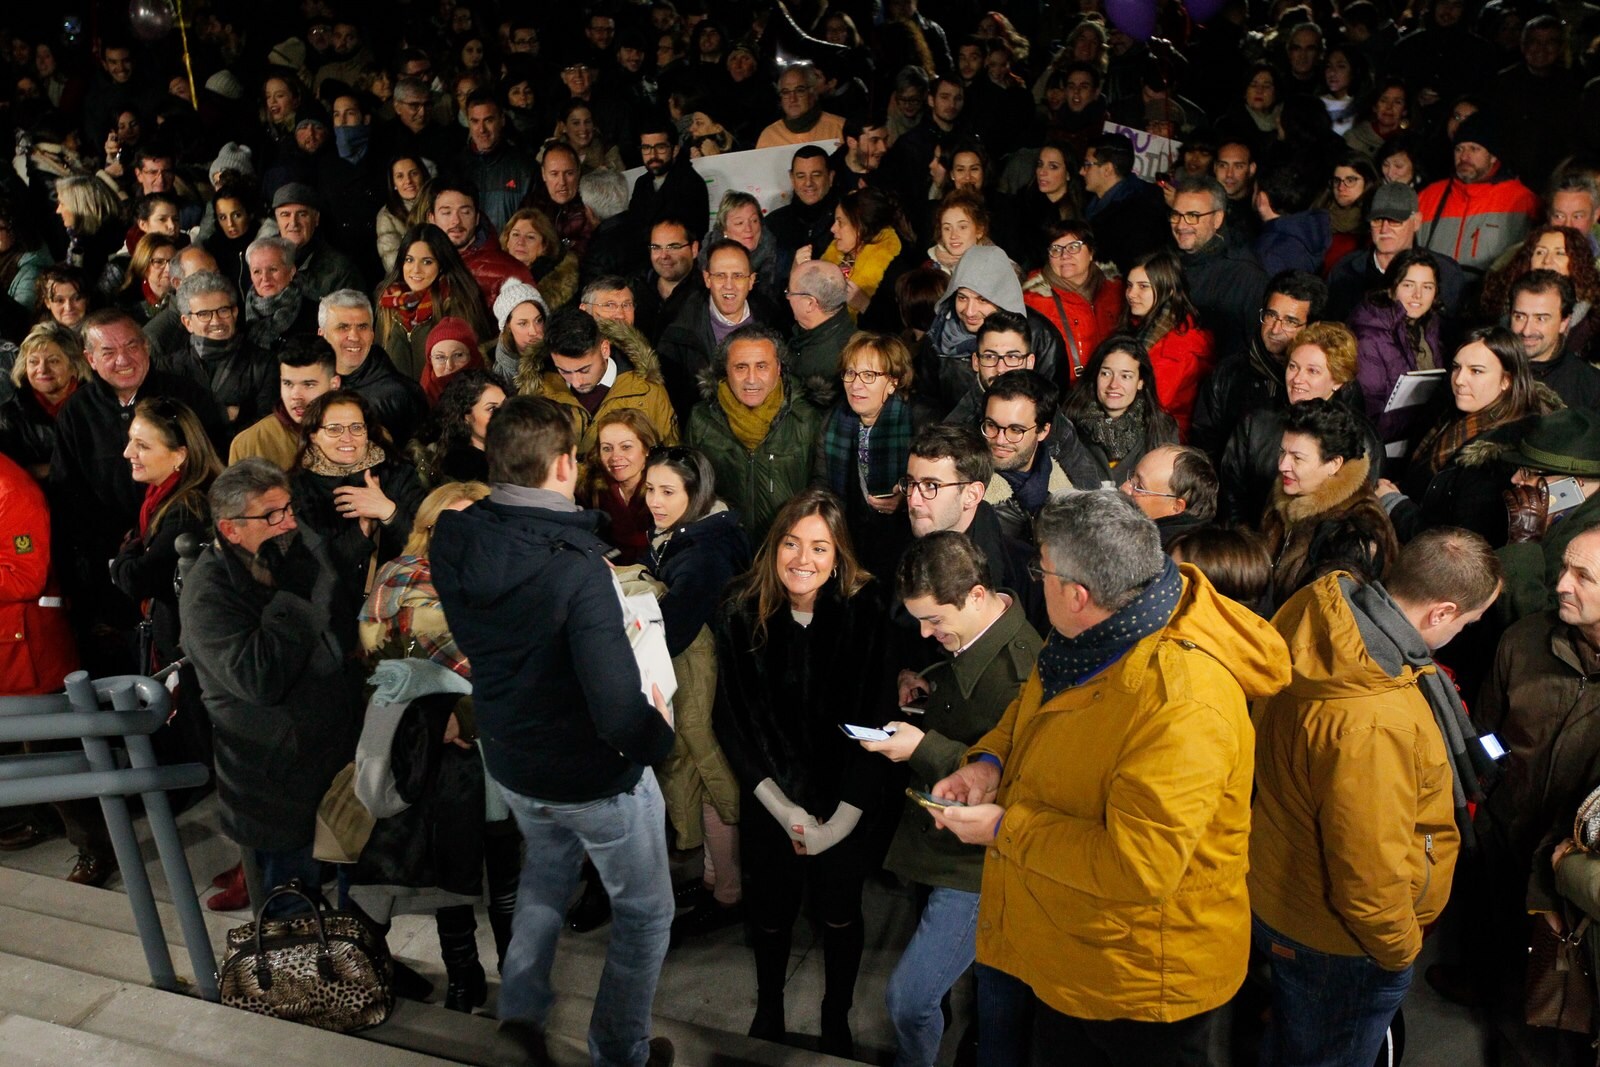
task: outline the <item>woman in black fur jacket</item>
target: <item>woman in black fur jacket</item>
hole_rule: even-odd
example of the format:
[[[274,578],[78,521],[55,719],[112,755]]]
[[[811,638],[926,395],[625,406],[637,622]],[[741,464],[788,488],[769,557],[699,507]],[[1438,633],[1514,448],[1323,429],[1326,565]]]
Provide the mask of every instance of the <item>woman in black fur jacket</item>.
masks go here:
[[[887,771],[839,729],[842,723],[880,726],[894,710],[894,671],[887,654],[887,609],[884,591],[857,563],[837,496],[815,487],[797,494],[780,510],[747,576],[734,585],[714,624],[719,670],[714,720],[716,736],[741,785],[740,839],[757,969],[758,1007],[750,1035],[776,1040],[784,1033],[783,991],[793,926],[807,881],[822,921],[825,970],[821,1048],[827,1053],[854,1058],[848,1018],[863,947],[861,892],[865,876],[876,867],[897,807],[883,803]]]

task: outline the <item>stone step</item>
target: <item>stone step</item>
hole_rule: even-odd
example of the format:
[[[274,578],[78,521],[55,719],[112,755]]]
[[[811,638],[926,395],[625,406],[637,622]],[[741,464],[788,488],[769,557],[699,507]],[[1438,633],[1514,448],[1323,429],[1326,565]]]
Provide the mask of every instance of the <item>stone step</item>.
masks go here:
[[[206,1067],[211,1061],[148,1048],[20,1015],[0,1015],[0,1065],[7,1067],[59,1067],[63,1064],[113,1064],[117,1067]]]

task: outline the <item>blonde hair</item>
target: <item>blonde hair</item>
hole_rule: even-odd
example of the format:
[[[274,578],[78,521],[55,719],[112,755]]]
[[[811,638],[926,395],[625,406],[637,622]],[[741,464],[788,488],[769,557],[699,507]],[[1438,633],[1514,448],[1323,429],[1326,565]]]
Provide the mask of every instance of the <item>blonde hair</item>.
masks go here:
[[[559,251],[562,247],[560,239],[550,218],[541,210],[534,208],[523,208],[514,213],[500,229],[499,245],[509,256],[508,233],[517,223],[526,221],[531,223],[543,246],[541,255],[549,255]]]
[[[19,353],[12,367],[10,377],[12,384],[20,389],[26,386],[27,361],[34,354],[42,351],[49,346],[54,346],[62,352],[76,381],[81,382],[86,381],[92,372],[84,355],[82,339],[69,329],[51,321],[35,325],[19,345]]]
[[[107,223],[121,219],[121,202],[105,182],[94,176],[70,176],[59,179],[55,187],[58,201],[74,216],[73,230],[86,235],[96,234]]]
[[[1290,340],[1286,353],[1291,353],[1303,346],[1315,347],[1325,354],[1330,376],[1341,387],[1356,378],[1359,364],[1357,339],[1345,325],[1333,322],[1316,322],[1303,327]]]
[[[423,500],[417,510],[409,537],[403,549],[403,554],[424,558],[428,557],[434,527],[441,513],[452,505],[464,501],[475,502],[486,498],[490,492],[490,486],[480,481],[448,482],[432,490]]]

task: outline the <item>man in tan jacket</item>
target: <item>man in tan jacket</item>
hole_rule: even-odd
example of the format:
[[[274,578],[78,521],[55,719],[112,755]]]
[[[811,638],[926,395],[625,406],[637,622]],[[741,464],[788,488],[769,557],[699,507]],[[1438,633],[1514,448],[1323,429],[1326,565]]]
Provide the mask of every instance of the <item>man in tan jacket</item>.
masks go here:
[[[1255,706],[1256,770],[1248,874],[1255,954],[1271,969],[1272,1017],[1261,1055],[1263,1065],[1322,1063],[1364,1067],[1374,1061],[1410,982],[1424,927],[1435,919],[1448,899],[1460,841],[1457,811],[1465,819],[1465,795],[1478,792],[1467,746],[1479,745],[1451,681],[1434,664],[1431,655],[1486,612],[1502,588],[1502,569],[1486,540],[1462,529],[1438,528],[1419,534],[1400,554],[1383,583],[1360,584],[1344,572],[1327,575],[1293,595],[1272,621],[1290,648],[1293,678],[1285,690]]]

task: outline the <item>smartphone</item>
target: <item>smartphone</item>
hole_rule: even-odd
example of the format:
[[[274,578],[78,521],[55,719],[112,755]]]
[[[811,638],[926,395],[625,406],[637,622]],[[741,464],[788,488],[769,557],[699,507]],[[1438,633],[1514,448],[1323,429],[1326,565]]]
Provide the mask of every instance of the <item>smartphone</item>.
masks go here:
[[[1479,735],[1478,739],[1484,750],[1491,760],[1498,761],[1506,755],[1506,751],[1493,733]]]
[[[961,802],[949,799],[938,798],[928,792],[908,787],[905,791],[906,795],[925,808],[931,810],[942,810],[946,808],[966,806]]]
[[[928,701],[928,694],[924,693],[907,703],[900,705],[900,710],[907,714],[914,714],[918,715],[926,713]]]
[[[848,736],[855,740],[862,741],[880,741],[887,740],[895,732],[890,729],[882,729],[850,724],[840,724],[841,730]]]
[[[1582,490],[1575,478],[1565,477],[1545,483],[1548,493],[1548,514],[1553,515],[1563,513],[1576,507],[1585,501]]]

